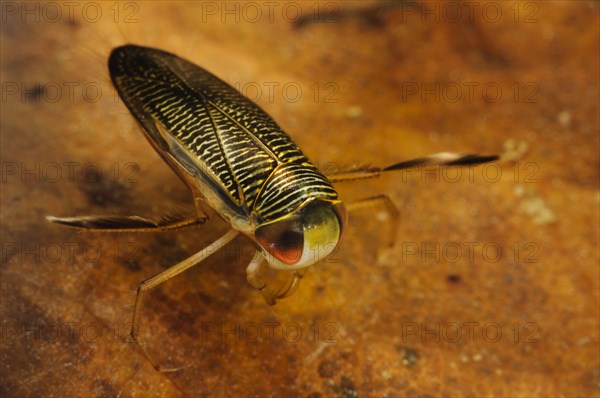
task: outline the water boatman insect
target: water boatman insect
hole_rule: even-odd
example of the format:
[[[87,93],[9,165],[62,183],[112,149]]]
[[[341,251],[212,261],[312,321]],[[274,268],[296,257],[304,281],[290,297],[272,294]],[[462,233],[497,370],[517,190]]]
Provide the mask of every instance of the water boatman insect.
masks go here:
[[[470,165],[496,160],[497,156],[485,156],[443,153],[396,164],[385,168],[360,168],[344,171],[328,178],[315,167],[286,133],[262,109],[224,82],[204,69],[168,52],[134,45],[126,45],[113,49],[108,62],[111,79],[124,103],[142,128],[145,136],[168,165],[173,168],[193,194],[197,212],[192,216],[176,213],[158,220],[135,216],[47,217],[52,222],[82,229],[117,232],[134,231],[162,231],[201,224],[208,220],[201,209],[208,205],[231,226],[231,230],[199,252],[140,284],[137,289],[131,334],[158,370],[139,336],[140,317],[144,293],[200,262],[241,234],[253,241],[256,251],[247,268],[247,278],[250,284],[261,292],[267,303],[274,304],[276,300],[290,295],[297,287],[306,269],[331,254],[338,244],[347,225],[347,209],[377,202],[383,202],[395,209],[386,195],[379,195],[344,205],[332,183],[374,177],[384,172],[428,165]],[[275,269],[292,271],[289,280],[279,289],[272,291],[259,275],[265,263]]]

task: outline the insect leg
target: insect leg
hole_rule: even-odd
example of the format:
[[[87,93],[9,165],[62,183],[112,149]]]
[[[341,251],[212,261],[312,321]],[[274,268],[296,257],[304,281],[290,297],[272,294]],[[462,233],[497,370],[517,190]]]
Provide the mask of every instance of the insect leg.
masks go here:
[[[276,301],[274,296],[269,290],[266,283],[259,275],[263,268],[266,263],[264,257],[260,251],[257,251],[250,262],[246,269],[247,279],[250,285],[259,291],[268,305],[274,305]]]
[[[248,282],[260,292],[268,305],[274,305],[278,299],[282,299],[293,294],[298,287],[302,278],[306,272],[307,268],[298,271],[294,271],[293,275],[285,283],[277,292],[273,292],[268,288],[266,283],[259,275],[263,268],[266,262],[262,253],[257,251],[246,269]]]
[[[65,217],[60,217],[46,216],[48,221],[58,224],[87,231],[108,232],[161,232],[198,225],[205,223],[209,219],[205,216],[199,216],[186,218],[153,220],[137,216],[93,216]]]
[[[399,222],[400,218],[400,213],[398,209],[392,200],[386,195],[378,195],[374,196],[347,203],[345,208],[349,211],[351,211],[380,204],[383,204],[391,218],[391,222],[393,226],[393,230],[390,236],[390,241],[388,245],[391,247],[394,243],[396,238],[396,228]]]
[[[197,253],[155,276],[140,283],[137,288],[132,324],[130,335],[133,340],[141,347],[146,356],[157,370],[161,370],[157,363],[153,360],[139,334],[139,329],[142,305],[143,297],[146,292],[171,278],[185,271],[191,267],[202,261],[231,241],[239,232],[236,230],[232,229],[208,246]]]
[[[495,155],[486,155],[466,154],[447,152],[443,152],[423,157],[397,163],[384,168],[378,167],[361,167],[342,171],[338,173],[328,177],[331,182],[338,182],[372,178],[379,177],[382,173],[401,170],[412,169],[425,166],[471,166],[494,161],[499,160],[499,157]]]
[[[275,295],[277,299],[282,299],[290,296],[296,291],[299,286],[304,274],[308,271],[309,267],[307,267],[297,271],[294,271],[292,275],[288,280],[285,285],[283,285]]]

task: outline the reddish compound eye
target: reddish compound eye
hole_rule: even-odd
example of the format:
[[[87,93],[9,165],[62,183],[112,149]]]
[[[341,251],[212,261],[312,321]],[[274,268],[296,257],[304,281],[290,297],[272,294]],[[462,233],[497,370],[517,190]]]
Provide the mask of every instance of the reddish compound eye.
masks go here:
[[[299,262],[302,256],[304,245],[304,236],[302,223],[298,217],[293,219],[285,220],[275,223],[266,225],[257,229],[255,235],[258,241],[265,250],[281,262],[287,265],[293,265]]]
[[[255,231],[255,238],[262,248],[264,256],[272,267],[282,269],[299,268],[309,266],[321,260],[331,254],[339,241],[345,222],[345,211],[342,205],[338,206],[329,202],[316,200],[298,210],[292,215],[267,223],[258,226]]]

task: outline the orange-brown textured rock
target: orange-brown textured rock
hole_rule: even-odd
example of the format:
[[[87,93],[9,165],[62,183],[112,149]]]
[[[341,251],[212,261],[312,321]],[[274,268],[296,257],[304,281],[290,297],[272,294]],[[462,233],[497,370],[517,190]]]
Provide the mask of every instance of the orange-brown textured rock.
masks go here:
[[[410,5],[365,10],[378,2],[292,3],[260,3],[214,2],[90,3],[71,6],[60,3],[2,2],[2,83],[1,138],[2,172],[0,394],[4,396],[344,396],[598,396],[600,387],[599,331],[598,42],[599,11],[597,2],[474,2],[462,6],[460,17],[446,3],[420,2],[423,17]],[[203,247],[227,228],[220,221],[186,231],[161,234],[82,234],[47,223],[43,217],[107,213],[155,215],[190,199],[186,189],[147,143],[111,87],[105,65],[110,49],[126,42],[159,47],[194,61],[257,99],[314,161],[329,169],[355,163],[384,165],[438,151],[501,152],[507,139],[527,144],[528,151],[516,164],[476,168],[457,177],[449,171],[390,174],[377,180],[338,185],[346,200],[387,193],[403,213],[400,226],[389,225],[381,208],[352,213],[344,243],[329,261],[312,268],[296,295],[272,308],[245,282],[246,242],[238,238],[230,248],[152,291],[145,304],[141,330],[150,350],[163,365],[182,369],[170,374],[157,373],[136,346],[126,342],[136,285]],[[291,20],[298,8],[307,16],[319,9],[320,17],[295,26]],[[394,227],[398,235],[393,249],[386,246]]]

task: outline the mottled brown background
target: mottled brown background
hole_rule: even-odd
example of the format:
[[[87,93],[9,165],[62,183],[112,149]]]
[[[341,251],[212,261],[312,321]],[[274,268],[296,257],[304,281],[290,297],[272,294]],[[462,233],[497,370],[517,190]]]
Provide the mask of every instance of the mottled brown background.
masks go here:
[[[1,365],[0,396],[270,396],[274,397],[433,396],[599,396],[599,124],[599,5],[594,1],[472,2],[458,3],[419,2],[423,17],[412,7],[366,2],[235,3],[229,2],[75,3],[71,19],[67,3],[2,3],[2,79],[1,148],[2,162]],[[112,47],[127,42],[153,46],[177,53],[256,95],[254,82],[263,90],[259,102],[316,162],[327,168],[356,164],[385,164],[443,150],[495,153],[510,139],[529,147],[518,163],[474,170],[452,182],[449,175],[394,173],[378,180],[339,185],[346,200],[386,192],[402,211],[401,224],[391,226],[380,208],[353,213],[344,243],[329,262],[314,267],[295,296],[270,309],[245,281],[246,242],[239,238],[229,249],[157,289],[148,298],[142,326],[151,351],[164,366],[185,367],[172,374],[157,374],[136,346],[126,342],[136,284],[193,253],[227,228],[217,220],[205,227],[159,235],[91,235],[48,224],[43,217],[106,213],[156,215],[190,198],[186,190],[145,141],[122,103],[114,99],[105,62]],[[297,101],[282,94],[286,83],[303,88]],[[432,91],[409,94],[413,83]],[[394,248],[386,247],[393,230],[398,231]],[[294,24],[297,8],[307,17]],[[267,87],[278,82],[270,99]],[[97,182],[94,166],[103,172]]]

